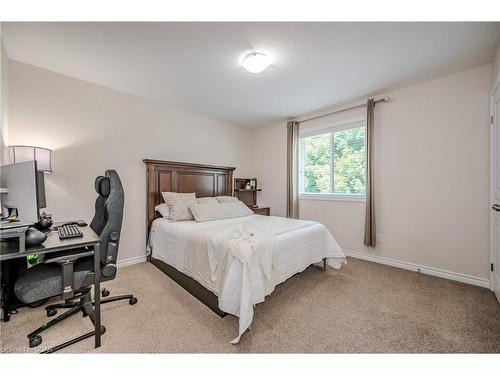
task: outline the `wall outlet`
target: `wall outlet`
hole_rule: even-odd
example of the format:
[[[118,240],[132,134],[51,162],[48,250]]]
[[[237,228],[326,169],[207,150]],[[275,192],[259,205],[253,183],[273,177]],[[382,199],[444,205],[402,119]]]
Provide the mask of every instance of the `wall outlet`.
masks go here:
[[[381,233],[377,233],[376,236],[376,241],[377,243],[381,243],[382,241],[382,237]]]

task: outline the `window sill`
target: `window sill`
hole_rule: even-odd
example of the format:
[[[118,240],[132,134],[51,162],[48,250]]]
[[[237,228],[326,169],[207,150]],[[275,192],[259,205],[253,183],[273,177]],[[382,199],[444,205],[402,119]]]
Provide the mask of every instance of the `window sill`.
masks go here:
[[[364,203],[366,199],[364,195],[355,195],[343,194],[313,193],[303,193],[299,195],[299,200],[317,200],[332,201],[355,202]]]

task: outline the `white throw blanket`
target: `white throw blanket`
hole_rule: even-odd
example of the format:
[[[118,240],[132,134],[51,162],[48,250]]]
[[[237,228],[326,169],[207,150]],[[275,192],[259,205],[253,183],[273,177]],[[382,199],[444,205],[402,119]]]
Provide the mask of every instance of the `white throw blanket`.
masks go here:
[[[219,291],[219,308],[234,315],[239,316],[239,334],[231,343],[237,343],[242,335],[250,325],[253,319],[253,305],[264,301],[266,295],[270,294],[275,289],[272,280],[273,254],[277,246],[276,237],[261,229],[253,223],[243,223],[232,229],[216,236],[209,244],[209,259],[214,261],[212,275],[216,284],[223,287]],[[241,263],[242,271],[239,292],[239,303],[233,298],[234,286],[226,287],[226,283],[219,283],[218,280],[225,280],[229,268],[235,259]]]

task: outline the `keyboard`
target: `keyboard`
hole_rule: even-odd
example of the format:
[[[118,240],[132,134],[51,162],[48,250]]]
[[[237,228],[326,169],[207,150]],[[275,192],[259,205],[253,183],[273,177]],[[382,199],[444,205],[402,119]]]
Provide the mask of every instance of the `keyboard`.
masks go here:
[[[58,235],[60,239],[65,239],[81,237],[83,236],[83,233],[79,230],[77,225],[75,224],[65,224],[67,225],[62,225],[57,228],[58,232]]]

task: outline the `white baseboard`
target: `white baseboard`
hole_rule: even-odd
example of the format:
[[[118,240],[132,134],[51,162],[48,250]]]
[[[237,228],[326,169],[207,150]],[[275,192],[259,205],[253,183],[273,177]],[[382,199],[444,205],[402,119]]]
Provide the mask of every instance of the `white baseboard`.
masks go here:
[[[364,253],[356,251],[344,250],[344,252],[348,257],[352,257],[399,268],[415,272],[448,279],[473,285],[490,289],[490,280],[473,276],[435,268],[416,264],[404,261],[397,260]],[[147,254],[127,259],[119,260],[117,263],[117,267],[124,267],[144,262],[147,260]]]
[[[135,264],[141,263],[146,261],[147,259],[147,255],[142,255],[136,257],[120,260],[117,261],[117,267],[119,268],[129,266]]]
[[[399,268],[416,272],[452,280],[490,289],[490,279],[481,278],[474,276],[462,274],[454,272],[416,264],[407,262],[364,253],[356,251],[344,250],[344,252],[348,257],[352,257]]]

